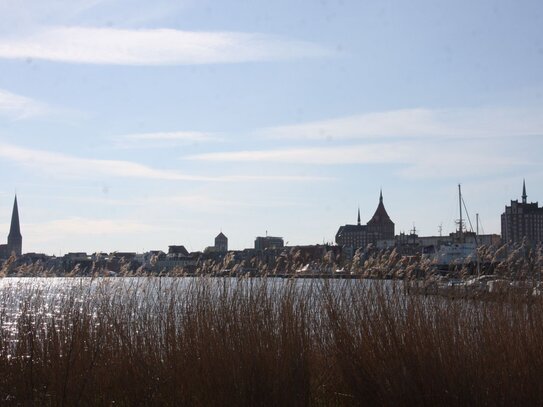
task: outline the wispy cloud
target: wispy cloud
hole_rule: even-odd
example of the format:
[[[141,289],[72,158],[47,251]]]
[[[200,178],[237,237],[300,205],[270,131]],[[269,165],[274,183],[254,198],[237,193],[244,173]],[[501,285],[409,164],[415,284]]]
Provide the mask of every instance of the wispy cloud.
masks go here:
[[[162,230],[159,226],[152,224],[148,224],[137,220],[129,219],[88,218],[80,217],[70,217],[68,218],[58,219],[42,222],[27,222],[24,226],[24,232],[27,246],[43,248],[44,244],[53,242],[61,247],[70,247],[74,241],[78,241],[82,239],[95,239],[98,237],[119,237],[134,234],[139,234]],[[75,250],[82,250],[76,246]]]
[[[164,132],[144,133],[132,134],[121,136],[122,138],[130,140],[159,141],[164,141],[162,140],[171,141],[195,142],[210,141],[218,139],[209,133],[198,132],[180,131],[176,132]]]
[[[8,91],[0,89],[0,114],[16,119],[21,119],[45,115],[51,112],[51,109],[44,104],[33,99],[12,93]]]
[[[233,32],[205,32],[183,31],[171,29],[154,29],[138,30],[107,28],[70,27],[48,27],[26,35],[13,36],[0,39],[0,58],[31,58],[61,62],[91,64],[142,65],[172,65],[233,63],[308,57],[318,57],[328,55],[329,51],[321,46],[310,42],[291,40],[261,34]]]
[[[54,174],[55,176],[64,177],[92,178],[99,177],[115,177],[175,181],[222,182],[251,181],[305,181],[324,180],[320,177],[289,175],[233,175],[207,176],[191,175],[172,170],[157,169],[141,164],[129,161],[117,160],[93,159],[79,157],[58,153],[19,147],[10,144],[0,143],[0,157],[13,161],[17,163],[44,173]]]
[[[276,208],[299,207],[305,206],[308,204],[297,202],[292,200],[276,199],[259,199],[259,197],[248,197],[243,200],[233,200],[232,197],[225,197],[213,196],[206,194],[186,194],[182,195],[174,195],[150,197],[142,202],[153,205],[158,204],[162,206],[166,205],[170,205],[176,208],[180,207],[194,211],[211,212],[223,212],[238,208],[244,209],[251,208]]]
[[[271,127],[255,131],[256,134],[266,138],[324,140],[362,139],[386,137],[487,137],[543,135],[543,108],[489,108],[457,109],[427,109],[423,108],[407,109],[368,113],[350,116],[291,125]]]
[[[75,196],[60,196],[55,198],[61,201],[68,201],[86,204],[131,207],[147,208],[151,211],[158,206],[164,211],[177,211],[181,209],[187,213],[226,213],[238,210],[244,211],[248,208],[282,208],[303,207],[308,206],[308,202],[300,202],[293,200],[277,198],[265,198],[258,196],[251,195],[240,199],[234,199],[228,194],[221,196],[213,192],[210,193],[190,192],[183,194],[178,193],[166,194],[155,194],[143,197],[139,195],[135,197],[130,197],[113,199],[108,197],[99,197],[87,196],[83,197]]]
[[[55,220],[47,222],[34,224],[30,223],[25,225],[27,230],[31,235],[34,230],[37,235],[49,236],[54,235],[62,236],[71,235],[98,235],[121,234],[149,231],[155,229],[150,225],[138,221],[130,220],[108,219],[93,219],[77,217],[71,217],[73,218]]]
[[[339,164],[400,163],[408,157],[412,149],[404,145],[397,143],[391,144],[375,144],[339,147],[316,147],[264,150],[205,153],[185,157],[186,159],[193,160],[216,162],[261,162],[313,164]]]
[[[118,148],[130,149],[137,148],[171,147],[181,145],[197,145],[203,143],[222,141],[218,134],[193,131],[175,131],[173,132],[162,132],[140,133],[122,135],[115,138],[114,146]]]
[[[192,0],[154,0],[150,2],[138,2],[137,7],[132,0],[19,0],[15,1],[0,1],[0,15],[3,19],[0,31],[8,32],[19,31],[44,24],[53,25],[103,24],[105,19],[110,24],[121,25],[125,27],[135,26],[140,27],[151,22],[158,23],[177,15],[189,6]]]
[[[64,21],[87,11],[105,2],[108,0],[19,0],[15,2],[7,1],[0,2],[0,12],[9,19],[14,19],[25,22],[31,22],[47,20],[51,20]]]
[[[516,166],[527,165],[540,165],[536,161],[531,161],[527,158],[504,153],[489,146],[485,143],[462,139],[460,140],[450,140],[446,142],[437,140],[423,141],[414,141],[410,140],[360,144],[344,146],[293,148],[266,150],[224,152],[200,154],[186,157],[187,159],[212,162],[263,162],[295,165],[299,164],[314,165],[351,165],[392,164],[400,168],[396,171],[407,178],[425,178],[456,177],[470,175],[481,175],[501,173]]]
[[[539,158],[527,152],[518,141],[517,137],[539,137],[543,135],[543,108],[475,108],[471,109],[406,109],[364,114],[327,120],[261,129],[253,132],[264,138],[298,142],[296,147],[218,152],[189,155],[185,159],[209,162],[243,162],[317,165],[385,164],[394,165],[398,174],[411,178],[432,178],[498,174],[529,166],[532,172],[541,166]],[[322,147],[321,140],[329,141],[326,146]],[[303,147],[298,144],[305,141]]]

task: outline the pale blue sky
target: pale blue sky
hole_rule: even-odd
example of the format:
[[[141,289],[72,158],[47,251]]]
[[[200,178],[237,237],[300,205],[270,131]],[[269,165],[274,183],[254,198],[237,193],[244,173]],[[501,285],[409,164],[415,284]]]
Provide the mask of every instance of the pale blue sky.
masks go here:
[[[24,251],[52,252],[166,249],[168,244],[184,244],[191,250],[202,250],[222,228],[232,248],[251,247],[255,236],[267,233],[283,236],[290,244],[308,244],[332,241],[339,225],[355,222],[358,204],[365,222],[372,216],[382,186],[387,208],[399,233],[416,226],[422,235],[436,234],[441,223],[445,234],[453,230],[456,216],[456,183],[462,183],[470,215],[479,212],[485,233],[499,233],[499,217],[507,201],[520,197],[522,181],[526,177],[529,199],[543,201],[543,4],[538,1],[242,1],[0,0],[0,236],[7,236],[14,190],[19,195]]]

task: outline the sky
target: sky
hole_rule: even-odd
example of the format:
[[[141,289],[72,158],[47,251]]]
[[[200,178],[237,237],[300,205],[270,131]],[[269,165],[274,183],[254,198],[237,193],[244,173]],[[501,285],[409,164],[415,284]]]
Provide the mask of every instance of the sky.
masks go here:
[[[282,236],[288,245],[331,243],[339,226],[356,222],[358,206],[364,223],[372,217],[382,188],[385,206],[399,233],[414,229],[423,236],[452,233],[458,216],[457,187],[459,183],[472,221],[479,212],[483,233],[500,233],[500,215],[510,199],[519,199],[525,178],[529,201],[543,201],[543,2],[520,0],[481,1],[263,0],[155,0],[0,0],[0,243],[7,238],[14,194],[18,196],[24,251],[59,255],[71,251],[128,251],[167,250],[168,245],[183,244],[191,251],[204,250],[221,230],[228,236],[230,249],[252,248],[255,236],[269,235]]]

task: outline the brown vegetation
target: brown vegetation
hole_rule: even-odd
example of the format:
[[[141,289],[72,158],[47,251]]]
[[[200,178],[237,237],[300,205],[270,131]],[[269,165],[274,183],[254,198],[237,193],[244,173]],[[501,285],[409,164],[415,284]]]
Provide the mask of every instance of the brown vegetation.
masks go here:
[[[0,288],[0,321],[2,328],[0,339],[0,405],[11,405],[295,405],[539,405],[543,399],[543,304],[538,298],[520,301],[506,297],[502,301],[482,302],[405,295],[402,285],[379,281],[198,278],[149,278],[121,279],[3,279]]]
[[[518,244],[508,244],[501,246],[480,246],[477,254],[451,265],[448,270],[443,270],[443,265],[438,265],[433,255],[422,255],[419,248],[415,254],[402,253],[396,249],[379,250],[371,245],[364,249],[357,249],[350,259],[335,247],[329,246],[327,250],[304,251],[299,246],[258,253],[248,259],[238,252],[231,252],[212,258],[199,257],[194,265],[165,270],[140,266],[132,267],[131,263],[120,260],[120,269],[114,272],[98,262],[92,263],[91,267],[81,267],[77,265],[67,271],[62,267],[48,266],[40,261],[28,263],[22,258],[12,257],[0,265],[0,276],[33,277],[77,276],[81,277],[94,276],[144,276],[149,274],[175,276],[278,276],[282,277],[291,276],[346,277],[406,280],[432,279],[436,276],[446,274],[455,279],[470,277],[477,273],[477,261],[481,274],[491,274],[508,280],[541,281],[543,269],[543,245],[530,246],[526,241]]]

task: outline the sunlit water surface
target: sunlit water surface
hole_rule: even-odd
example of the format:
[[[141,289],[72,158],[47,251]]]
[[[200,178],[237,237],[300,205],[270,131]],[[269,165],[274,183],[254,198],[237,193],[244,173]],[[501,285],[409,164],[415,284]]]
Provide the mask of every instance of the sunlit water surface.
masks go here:
[[[289,285],[298,291],[318,295],[319,290],[324,284],[343,289],[361,285],[373,284],[367,281],[359,280],[285,279],[260,278],[242,279],[224,277],[218,278],[168,277],[82,278],[73,277],[61,278],[10,278],[0,279],[0,326],[3,339],[15,342],[22,324],[31,324],[34,328],[45,329],[47,321],[54,319],[59,325],[70,326],[73,320],[66,320],[66,310],[70,310],[69,314],[72,319],[75,312],[98,320],[98,312],[117,307],[130,308],[130,313],[134,318],[141,312],[160,314],[174,296],[181,305],[191,295],[204,288],[222,294],[235,291],[239,294],[250,295],[252,288],[265,286],[270,291],[277,290]]]

